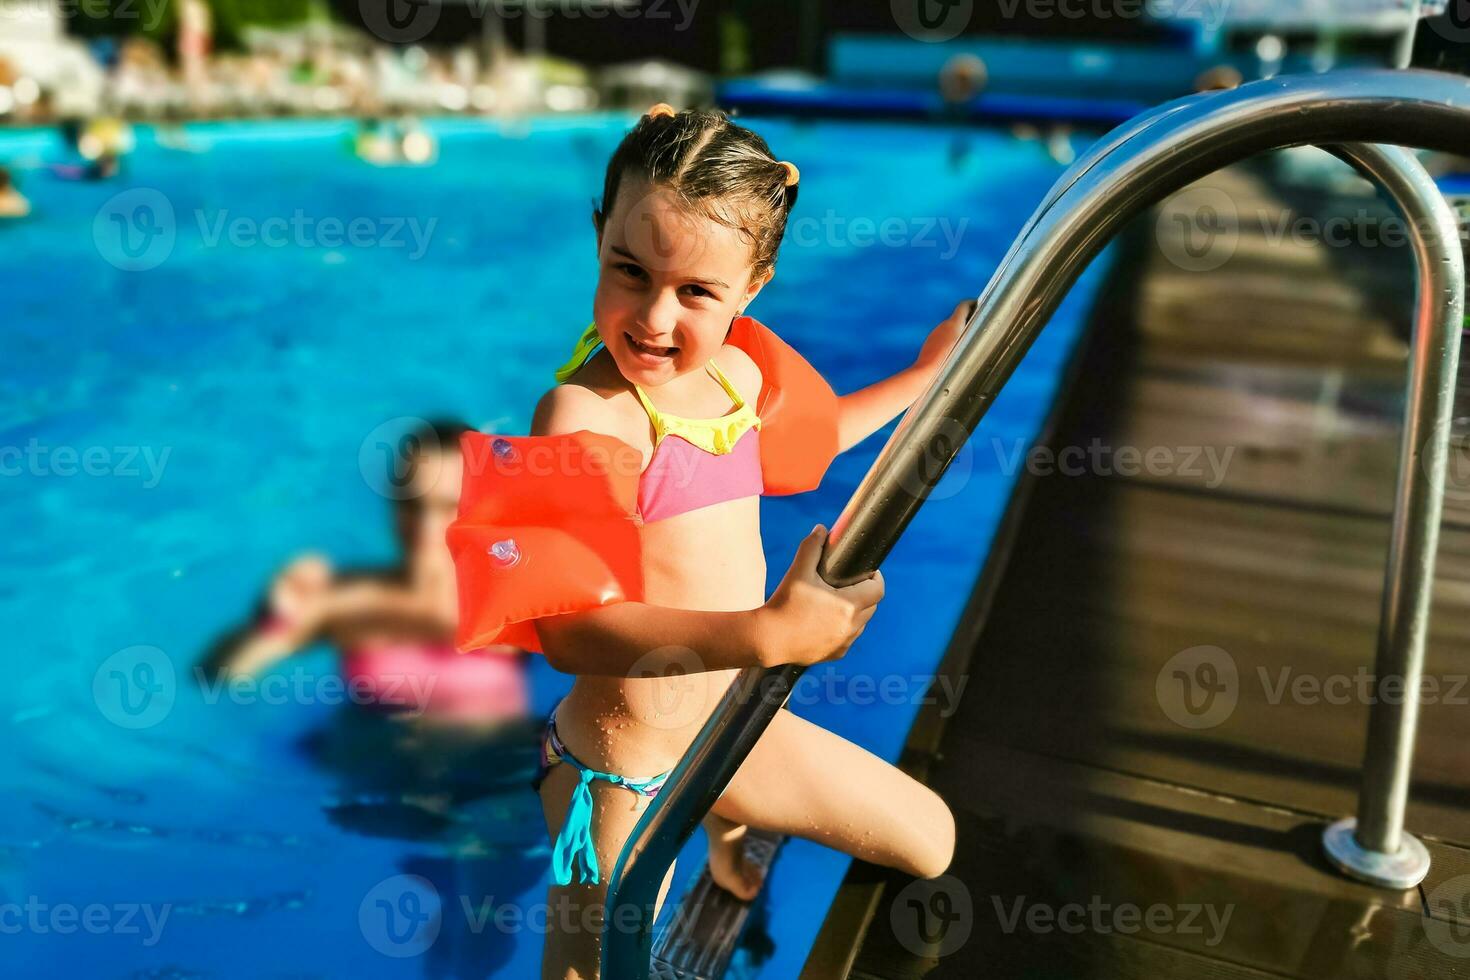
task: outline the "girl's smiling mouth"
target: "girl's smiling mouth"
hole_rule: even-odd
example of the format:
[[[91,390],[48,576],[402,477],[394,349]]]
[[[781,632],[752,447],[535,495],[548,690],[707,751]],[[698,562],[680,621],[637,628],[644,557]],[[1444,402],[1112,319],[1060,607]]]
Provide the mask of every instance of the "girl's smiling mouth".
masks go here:
[[[624,335],[627,339],[633,352],[650,363],[658,363],[674,355],[680,349],[676,347],[655,347],[644,344],[625,331]]]

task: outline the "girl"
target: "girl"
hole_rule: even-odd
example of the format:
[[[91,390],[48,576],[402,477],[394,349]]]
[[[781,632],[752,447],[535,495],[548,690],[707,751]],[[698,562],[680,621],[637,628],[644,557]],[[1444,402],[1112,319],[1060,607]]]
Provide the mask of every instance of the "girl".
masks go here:
[[[599,975],[601,907],[612,866],[642,811],[743,666],[822,662],[843,655],[865,626],[883,592],[882,576],[832,589],[815,572],[827,532],[820,525],[801,543],[791,567],[769,601],[758,519],[760,493],[810,489],[833,454],[859,442],[895,417],[926,388],[965,325],[967,302],[929,335],[912,367],[840,400],[791,349],[743,313],[772,276],[778,247],[799,186],[796,166],[774,158],[763,139],[716,111],[676,111],[661,103],[646,114],[615,150],[606,172],[602,207],[593,214],[600,268],[592,325],[535,410],[529,438],[466,436],[466,493],[448,537],[459,577],[462,648],[497,640],[542,650],[553,666],[578,678],[547,724],[539,790],[554,848],[543,978],[593,978]],[[742,839],[748,826],[807,838],[923,878],[942,875],[951,860],[955,827],[949,810],[934,792],[865,750],[784,710],[780,712],[709,814],[710,867],[717,884],[747,900],[760,889],[760,872],[742,862]]]

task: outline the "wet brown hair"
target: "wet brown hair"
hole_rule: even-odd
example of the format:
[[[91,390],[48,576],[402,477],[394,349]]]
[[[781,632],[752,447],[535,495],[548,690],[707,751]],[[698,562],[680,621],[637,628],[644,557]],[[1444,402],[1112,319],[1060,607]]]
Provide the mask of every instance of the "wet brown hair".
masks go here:
[[[600,234],[607,216],[612,213],[622,179],[629,176],[672,191],[694,212],[739,231],[752,248],[752,275],[757,278],[773,270],[788,216],[797,199],[798,186],[793,168],[775,158],[763,137],[731,121],[724,112],[716,109],[692,109],[675,113],[658,107],[643,116],[619,144],[607,166],[601,208],[594,208],[593,219]]]

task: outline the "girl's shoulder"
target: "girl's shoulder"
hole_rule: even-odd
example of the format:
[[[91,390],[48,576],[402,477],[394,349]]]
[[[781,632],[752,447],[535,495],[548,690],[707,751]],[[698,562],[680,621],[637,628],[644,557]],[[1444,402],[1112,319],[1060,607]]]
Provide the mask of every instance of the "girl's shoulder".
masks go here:
[[[633,445],[647,422],[626,385],[615,387],[605,375],[605,352],[600,352],[566,381],[552,387],[541,397],[534,412],[530,435],[561,435],[583,430],[616,437]]]
[[[748,399],[757,397],[760,393],[763,377],[758,365],[742,348],[727,343],[722,349],[718,358],[718,365],[743,396]]]

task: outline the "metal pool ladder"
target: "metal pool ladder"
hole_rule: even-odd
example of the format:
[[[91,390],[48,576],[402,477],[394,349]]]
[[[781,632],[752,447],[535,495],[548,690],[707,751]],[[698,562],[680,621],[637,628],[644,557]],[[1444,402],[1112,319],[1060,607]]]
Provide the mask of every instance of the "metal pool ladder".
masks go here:
[[[1470,80],[1442,73],[1377,69],[1281,77],[1162,105],[1110,132],[1063,174],[1018,237],[981,296],[962,338],[931,385],[909,410],[834,524],[820,570],[834,587],[859,581],[880,565],[1085,267],[1128,220],[1150,206],[1224,166],[1270,150],[1308,144],[1324,146],[1383,187],[1408,219],[1417,266],[1417,305],[1412,333],[1407,400],[1375,665],[1376,682],[1401,678],[1404,697],[1377,697],[1369,720],[1357,816],[1326,827],[1323,842],[1328,859],[1346,875],[1387,888],[1412,888],[1428,873],[1429,853],[1403,826],[1410,777],[1464,304],[1464,263],[1454,214],[1406,145],[1470,156]],[[655,898],[669,866],[789,695],[803,667],[743,670],[640,820],[618,859],[609,890],[604,942],[601,974],[611,980],[648,976]]]

